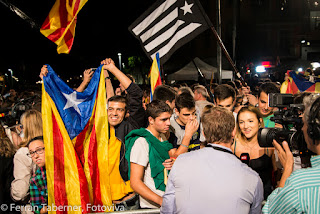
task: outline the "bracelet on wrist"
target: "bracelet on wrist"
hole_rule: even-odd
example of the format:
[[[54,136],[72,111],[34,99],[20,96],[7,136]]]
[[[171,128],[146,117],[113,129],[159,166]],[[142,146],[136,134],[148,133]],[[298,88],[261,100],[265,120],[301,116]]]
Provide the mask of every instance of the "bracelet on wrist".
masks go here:
[[[179,144],[182,146],[186,148],[189,148],[189,146],[183,144]]]
[[[112,79],[108,76],[109,77],[105,77],[105,80],[110,79],[108,80]]]

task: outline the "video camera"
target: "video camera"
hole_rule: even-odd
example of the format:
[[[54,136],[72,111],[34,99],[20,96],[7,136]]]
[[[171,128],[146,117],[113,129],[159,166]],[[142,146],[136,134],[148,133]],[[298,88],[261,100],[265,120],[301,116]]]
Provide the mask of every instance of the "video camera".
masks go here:
[[[11,126],[13,126],[19,122],[21,115],[26,111],[32,109],[34,105],[36,102],[40,102],[40,98],[37,94],[33,96],[22,99],[16,101],[12,106],[0,109],[0,122],[10,127]]]
[[[294,98],[292,94],[269,93],[269,107],[277,107],[279,110],[274,112],[274,117],[271,117],[271,121],[282,125],[283,128],[260,128],[258,134],[258,140],[260,147],[273,147],[272,143],[274,138],[280,145],[284,140],[289,144],[290,149],[294,156],[305,156],[310,154],[304,139],[303,132],[301,131],[303,124],[302,118],[301,116],[304,110],[303,104],[293,104]]]

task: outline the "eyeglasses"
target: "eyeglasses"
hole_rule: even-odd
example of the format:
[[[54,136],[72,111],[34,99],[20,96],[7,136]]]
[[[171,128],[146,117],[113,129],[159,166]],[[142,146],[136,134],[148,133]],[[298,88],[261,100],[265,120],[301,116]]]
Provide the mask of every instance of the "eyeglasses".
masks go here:
[[[35,153],[39,155],[42,154],[43,154],[45,147],[41,147],[43,148],[39,148],[34,151],[30,152],[27,154],[29,157],[33,157],[35,154]]]

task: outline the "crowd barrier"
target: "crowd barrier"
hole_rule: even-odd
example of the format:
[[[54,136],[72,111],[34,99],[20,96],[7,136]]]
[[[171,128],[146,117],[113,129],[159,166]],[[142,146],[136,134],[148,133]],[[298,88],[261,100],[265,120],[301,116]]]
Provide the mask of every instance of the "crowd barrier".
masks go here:
[[[141,209],[137,210],[125,211],[109,212],[110,213],[125,214],[158,214],[160,213],[160,209]],[[90,213],[93,214],[102,214],[100,213]]]
[[[109,213],[126,214],[158,214],[160,213],[160,209],[141,209],[137,210],[125,211],[109,212]],[[262,201],[262,208],[265,205],[266,201],[264,201],[266,200]],[[102,214],[100,213],[90,213],[93,214]]]

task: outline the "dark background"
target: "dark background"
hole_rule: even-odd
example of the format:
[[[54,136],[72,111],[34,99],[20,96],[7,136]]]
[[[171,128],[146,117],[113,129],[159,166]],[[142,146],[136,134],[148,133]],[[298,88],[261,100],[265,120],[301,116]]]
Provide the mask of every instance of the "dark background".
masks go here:
[[[89,0],[79,12],[74,42],[70,54],[57,54],[56,45],[41,34],[39,30],[31,27],[29,23],[18,16],[7,7],[0,3],[0,33],[1,49],[0,72],[4,73],[9,68],[13,70],[13,75],[19,78],[19,84],[32,84],[39,80],[38,75],[43,64],[50,64],[56,72],[64,79],[83,73],[84,69],[92,67],[97,67],[104,58],[111,57],[117,64],[118,60],[117,53],[122,53],[122,62],[126,64],[129,56],[139,56],[144,58],[144,66],[150,69],[151,61],[147,59],[138,41],[128,30],[128,26],[146,10],[155,1],[147,0],[123,1]],[[274,60],[278,55],[283,63],[289,59],[294,61],[299,60],[301,45],[299,40],[310,37],[310,22],[309,11],[314,10],[319,10],[319,8],[311,8],[313,1],[289,0],[239,0],[236,10],[234,10],[235,0],[223,0],[221,2],[222,40],[232,58],[232,36],[233,20],[236,15],[237,25],[236,54],[235,61],[239,69],[244,65],[253,61],[257,61],[265,57]],[[211,31],[207,30],[175,52],[168,62],[164,64],[163,69],[166,74],[176,71],[196,56],[214,66],[216,65],[216,41]],[[6,1],[16,6],[41,26],[54,4],[55,0],[8,0]],[[210,0],[199,0],[213,24],[216,25],[216,1]],[[231,69],[224,56],[223,61],[223,69]],[[314,36],[318,42],[320,37]]]

